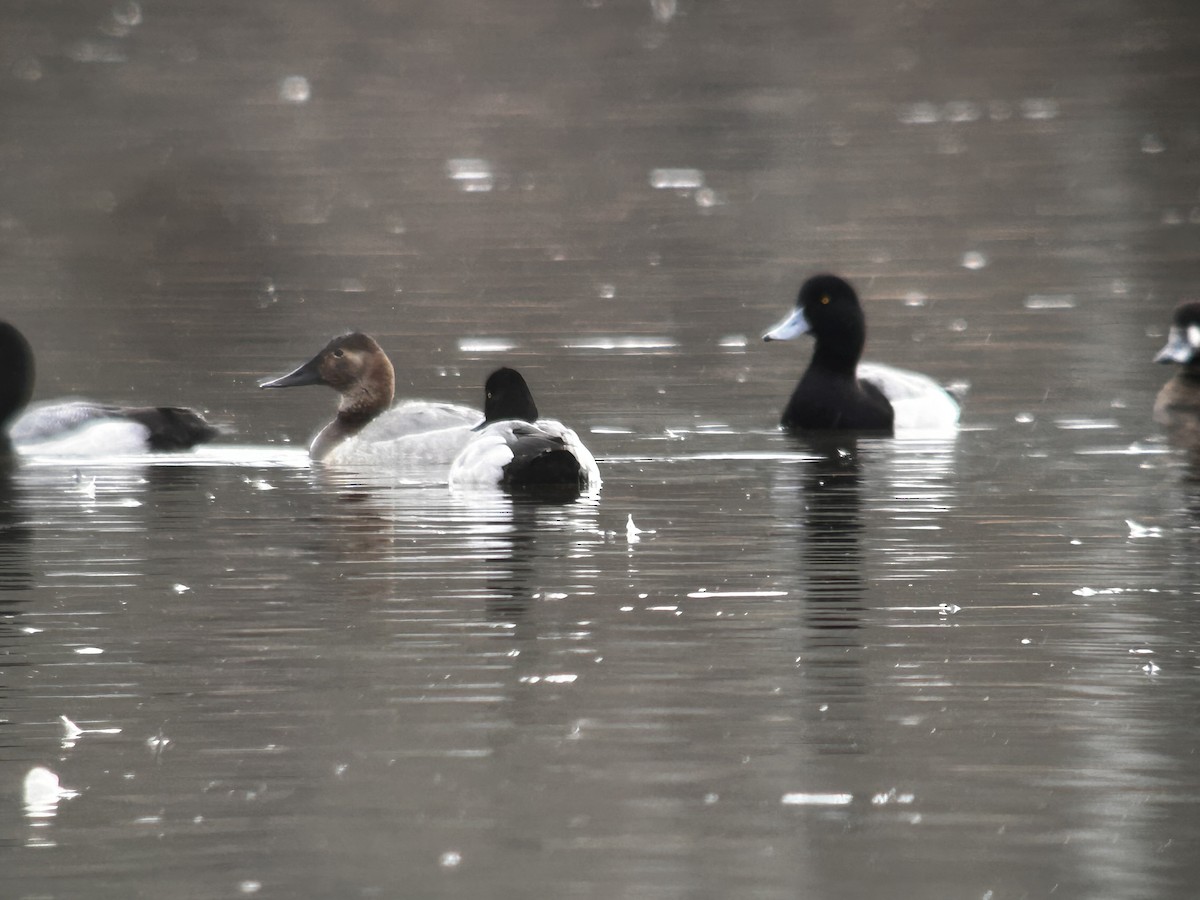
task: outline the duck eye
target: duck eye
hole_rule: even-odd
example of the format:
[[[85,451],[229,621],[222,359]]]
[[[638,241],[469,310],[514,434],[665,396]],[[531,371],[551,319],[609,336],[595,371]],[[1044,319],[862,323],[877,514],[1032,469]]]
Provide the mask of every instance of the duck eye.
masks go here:
[[[333,357],[340,358],[344,357],[344,352],[341,348],[333,350]]]
[[[827,295],[821,297],[820,303],[823,305],[827,305],[831,302],[831,298]]]

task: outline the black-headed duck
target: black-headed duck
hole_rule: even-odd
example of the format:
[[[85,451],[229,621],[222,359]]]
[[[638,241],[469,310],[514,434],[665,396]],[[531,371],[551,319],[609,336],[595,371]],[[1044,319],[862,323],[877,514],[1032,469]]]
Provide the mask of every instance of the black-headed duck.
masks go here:
[[[185,450],[212,440],[222,432],[192,409],[177,407],[131,407],[85,400],[54,401],[36,405],[17,417],[32,396],[35,374],[34,357],[31,347],[18,329],[6,322],[0,322],[0,428],[7,432],[5,451],[14,447],[22,453],[41,456],[99,456]]]
[[[801,286],[794,311],[764,335],[764,341],[790,340],[807,333],[816,338],[812,358],[782,414],[780,425],[790,431],[845,430],[891,434],[897,428],[906,430],[939,431],[955,428],[959,417],[959,405],[940,385],[922,374],[878,364],[860,362],[866,335],[865,317],[854,287],[838,276],[826,274],[811,277]]]
[[[474,430],[472,438],[455,460],[450,471],[449,481],[452,487],[498,486],[514,488],[566,487],[587,490],[598,488],[602,482],[594,456],[581,442],[575,432],[558,421],[541,418],[525,379],[514,369],[503,367],[492,373],[485,383],[484,422]]]
[[[1154,419],[1169,430],[1175,438],[1191,443],[1200,443],[1200,302],[1191,301],[1181,304],[1175,310],[1166,344],[1154,358],[1155,362],[1166,364],[1177,363],[1182,367],[1159,391],[1154,406]]]

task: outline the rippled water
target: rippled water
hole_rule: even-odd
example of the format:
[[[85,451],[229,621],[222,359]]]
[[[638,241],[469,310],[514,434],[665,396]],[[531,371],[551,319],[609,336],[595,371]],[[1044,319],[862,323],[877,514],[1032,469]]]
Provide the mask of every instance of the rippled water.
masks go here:
[[[656,897],[1189,898],[1196,883],[1200,469],[1150,422],[1151,399],[1169,370],[1151,365],[1175,301],[1194,293],[1200,170],[1200,28],[1190,4],[691,4],[333,4],[313,2],[0,7],[0,266],[6,309],[39,353],[39,399],[69,394],[197,405],[234,431],[227,444],[176,459],[28,460],[0,480],[0,868],[6,897]],[[524,370],[544,412],[575,425],[602,462],[600,494],[553,504],[373,473],[314,470],[301,448],[334,408],[331,392],[256,390],[351,326],[376,334],[396,361],[401,394],[479,404],[484,376],[502,361]],[[818,267],[851,276],[867,300],[870,358],[921,369],[964,391],[964,428],[954,439],[794,440],[773,429],[808,350],[757,341]]]

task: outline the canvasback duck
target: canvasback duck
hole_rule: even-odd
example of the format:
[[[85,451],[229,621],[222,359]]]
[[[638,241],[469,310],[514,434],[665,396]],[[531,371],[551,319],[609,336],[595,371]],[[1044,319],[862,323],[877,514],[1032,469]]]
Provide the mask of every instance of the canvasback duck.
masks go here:
[[[10,452],[14,445],[20,453],[42,456],[96,456],[185,450],[210,441],[222,432],[193,410],[179,407],[130,407],[85,400],[63,400],[38,404],[17,417],[32,395],[35,374],[34,357],[31,347],[18,329],[6,322],[0,323],[0,425],[6,433],[4,449]]]
[[[840,277],[825,274],[812,277],[801,286],[794,311],[764,335],[764,341],[790,340],[808,332],[816,339],[812,358],[783,412],[780,425],[787,431],[846,430],[891,434],[896,430],[940,431],[955,428],[959,418],[959,405],[942,387],[925,375],[880,364],[860,363],[866,333],[865,318],[859,299],[852,286]]]
[[[449,479],[452,487],[498,486],[513,488],[561,487],[586,490],[598,488],[601,484],[599,469],[594,458],[572,429],[555,420],[541,419],[530,391],[522,375],[514,369],[503,367],[492,373],[485,384],[485,421],[474,429],[472,438],[453,462]]]
[[[1200,443],[1200,301],[1180,304],[1174,312],[1167,342],[1154,358],[1155,362],[1165,364],[1176,363],[1182,367],[1158,392],[1154,406],[1154,420],[1167,428],[1175,439],[1191,443]]]
[[[472,430],[484,417],[474,409],[453,404],[423,401],[406,401],[393,406],[395,379],[393,364],[376,341],[365,333],[355,332],[335,337],[314,357],[288,374],[260,384],[263,389],[325,384],[340,393],[336,417],[315,436],[308,453],[312,459],[332,464],[402,465],[447,466],[472,437]]]

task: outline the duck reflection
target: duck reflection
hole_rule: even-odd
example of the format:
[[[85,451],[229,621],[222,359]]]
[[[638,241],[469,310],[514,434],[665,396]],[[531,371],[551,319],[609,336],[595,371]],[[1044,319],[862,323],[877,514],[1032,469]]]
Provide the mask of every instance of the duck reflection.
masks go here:
[[[805,640],[798,664],[809,685],[810,697],[823,717],[813,722],[810,740],[824,753],[863,753],[860,724],[867,694],[863,642],[861,636],[867,586],[864,568],[861,475],[858,441],[851,435],[794,437],[803,452],[816,458],[803,466],[796,497],[803,506],[798,515],[802,538],[800,549],[804,605]]]
[[[10,459],[0,460],[0,591],[7,592],[28,590],[33,584],[30,556],[33,532],[26,521],[22,501],[22,490],[15,477]],[[15,598],[7,601],[0,599],[0,616],[6,616],[17,611],[14,603],[20,602],[25,598]]]

